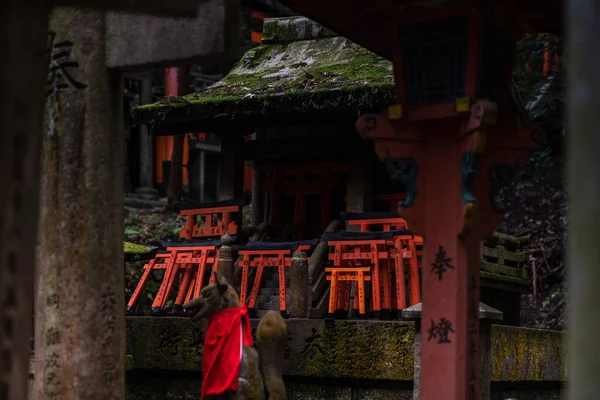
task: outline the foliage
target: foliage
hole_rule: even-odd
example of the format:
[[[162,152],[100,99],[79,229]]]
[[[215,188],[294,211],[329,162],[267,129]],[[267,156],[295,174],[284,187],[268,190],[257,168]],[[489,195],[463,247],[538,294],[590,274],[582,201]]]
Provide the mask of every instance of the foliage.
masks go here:
[[[159,247],[162,241],[179,241],[179,233],[184,224],[183,220],[175,213],[159,210],[125,209],[125,225],[124,234],[127,241],[138,243],[142,243],[147,246],[152,246]]]
[[[564,137],[563,112],[565,97],[561,71],[555,69],[550,77],[543,76],[544,42],[547,49],[555,50],[564,57],[563,38],[547,35],[540,36],[531,35],[525,37],[518,43],[513,85],[515,97],[528,111],[535,128],[544,130],[547,138],[546,146],[530,156],[522,166],[516,169],[512,184],[501,193],[501,199],[509,208],[498,230],[511,235],[531,234],[531,245],[528,276],[531,282],[531,294],[524,296],[522,307],[522,322],[525,326],[555,329],[565,329],[567,313],[565,276],[566,262],[564,255],[565,237],[567,227],[565,185],[563,173],[562,146]]]
[[[525,35],[517,44],[517,49],[515,59],[515,67],[513,71],[513,82],[518,95],[520,99],[524,104],[534,99],[537,95],[542,87],[546,82],[546,76],[544,76],[544,52],[547,50],[563,55],[563,42],[562,38],[554,35],[545,34],[540,36],[536,35]]]
[[[179,233],[183,225],[183,221],[177,214],[160,210],[151,210],[133,209],[125,208],[125,228],[124,230],[125,240],[137,243],[143,243],[145,247],[160,247],[162,241],[179,241]],[[151,304],[153,297],[158,291],[163,275],[163,271],[155,271],[151,275],[142,294],[136,304],[137,309],[146,311],[150,309]],[[135,289],[143,271],[144,261],[126,263],[126,298],[129,299]],[[173,300],[170,300],[167,305],[171,304]],[[173,291],[176,292],[176,286]]]

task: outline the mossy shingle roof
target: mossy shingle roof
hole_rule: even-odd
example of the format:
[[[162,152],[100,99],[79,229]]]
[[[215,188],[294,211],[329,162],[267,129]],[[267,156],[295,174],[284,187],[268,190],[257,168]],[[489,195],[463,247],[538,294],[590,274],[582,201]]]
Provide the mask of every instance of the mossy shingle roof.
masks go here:
[[[338,36],[304,17],[266,19],[262,45],[247,52],[243,57],[224,78],[203,92],[181,97],[165,98],[156,103],[134,108],[134,117],[136,121],[149,125],[154,134],[172,134],[203,130],[229,123],[255,121],[265,122],[277,116],[288,118],[293,115],[304,117],[317,115],[322,118],[329,113],[354,113],[361,111],[379,111],[393,102],[393,75],[391,62],[381,58],[343,37]]]

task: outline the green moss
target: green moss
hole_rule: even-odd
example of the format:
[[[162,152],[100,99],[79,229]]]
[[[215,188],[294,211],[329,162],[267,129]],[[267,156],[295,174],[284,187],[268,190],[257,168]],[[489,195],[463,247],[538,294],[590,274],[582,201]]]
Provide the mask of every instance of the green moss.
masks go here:
[[[526,279],[526,271],[520,268],[509,267],[504,265],[483,261],[482,260],[481,264],[481,270],[486,271],[493,274],[503,276],[507,276],[519,279],[521,280]]]
[[[257,66],[266,59],[271,49],[271,46],[261,46],[251,50],[247,54],[248,56],[243,58],[244,66],[248,68],[253,68]]]
[[[130,242],[124,241],[124,249],[125,261],[129,262],[132,261],[139,261],[151,259],[155,254],[157,249],[155,248],[142,245],[135,244]]]
[[[315,39],[337,36],[334,32],[329,29],[319,25],[312,21],[303,17],[286,17],[284,18],[276,18],[266,19],[263,28],[263,33],[262,42],[267,44],[280,43],[287,43],[300,40]]]
[[[484,278],[493,280],[506,282],[511,284],[522,285],[526,285],[528,284],[526,279],[519,278],[511,276],[497,274],[489,272],[483,271],[480,272],[482,278]]]
[[[130,355],[125,355],[125,370],[133,370],[134,368],[134,361],[132,356]]]
[[[414,357],[413,347],[414,337],[414,325],[402,323],[383,323],[373,322],[365,323],[345,321],[339,321],[332,325],[322,330],[303,356],[303,362],[302,375],[313,376],[324,376],[342,378],[411,380],[413,375]]]
[[[566,351],[563,333],[554,331],[532,329],[502,326],[492,326],[492,352],[491,356],[492,368],[492,381],[566,381],[565,367],[566,359]]]
[[[414,324],[396,321],[337,321],[330,323],[317,320],[287,320],[290,336],[284,369],[286,375],[329,378],[343,378],[409,381],[413,379],[414,367]],[[561,332],[492,325],[492,381],[566,381],[566,349],[563,340],[565,335]],[[201,372],[205,325],[193,323],[186,318],[127,317],[127,352],[135,361],[135,368]]]
[[[166,369],[180,371],[201,371],[204,334],[204,324],[193,324],[190,318],[169,318],[141,317],[131,318],[127,317],[127,354],[131,354],[135,361],[136,367],[148,369]]]
[[[124,252],[127,254],[144,254],[150,252],[150,250],[147,246],[135,244],[130,242],[125,241],[124,244]]]
[[[330,38],[261,46],[248,52],[226,77],[203,92],[183,97],[171,98],[134,109],[134,117],[136,121],[153,125],[219,119],[230,121],[241,118],[291,113],[326,112],[340,110],[379,110],[394,102],[393,76],[391,63],[379,57],[345,38]]]

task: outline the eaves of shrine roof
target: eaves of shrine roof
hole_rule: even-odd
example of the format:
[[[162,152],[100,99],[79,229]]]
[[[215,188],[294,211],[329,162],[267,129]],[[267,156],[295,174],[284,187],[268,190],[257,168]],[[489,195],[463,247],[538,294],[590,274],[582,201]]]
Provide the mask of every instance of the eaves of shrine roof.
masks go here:
[[[303,121],[312,118],[322,119],[337,116],[351,116],[353,121],[360,112],[379,112],[394,102],[394,88],[392,63],[304,17],[265,19],[262,45],[247,52],[225,77],[202,92],[182,97],[173,97],[162,99],[156,103],[137,107],[133,112],[135,121],[148,125],[154,135],[177,134],[251,124],[262,125],[273,123],[278,120],[291,121],[296,118]]]

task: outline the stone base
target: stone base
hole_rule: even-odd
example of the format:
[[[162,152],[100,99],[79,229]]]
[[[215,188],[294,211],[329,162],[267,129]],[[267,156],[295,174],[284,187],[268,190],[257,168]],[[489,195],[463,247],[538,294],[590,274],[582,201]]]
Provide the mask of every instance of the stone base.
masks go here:
[[[159,198],[158,196],[148,195],[140,195],[136,194],[125,194],[124,205],[127,207],[142,209],[155,209],[159,208],[164,209],[167,204],[167,198]],[[154,197],[152,199],[146,198],[150,196]]]
[[[135,195],[138,196],[143,199],[148,200],[158,200],[159,198],[159,193],[157,189],[146,187],[147,188],[142,187],[135,190]]]

